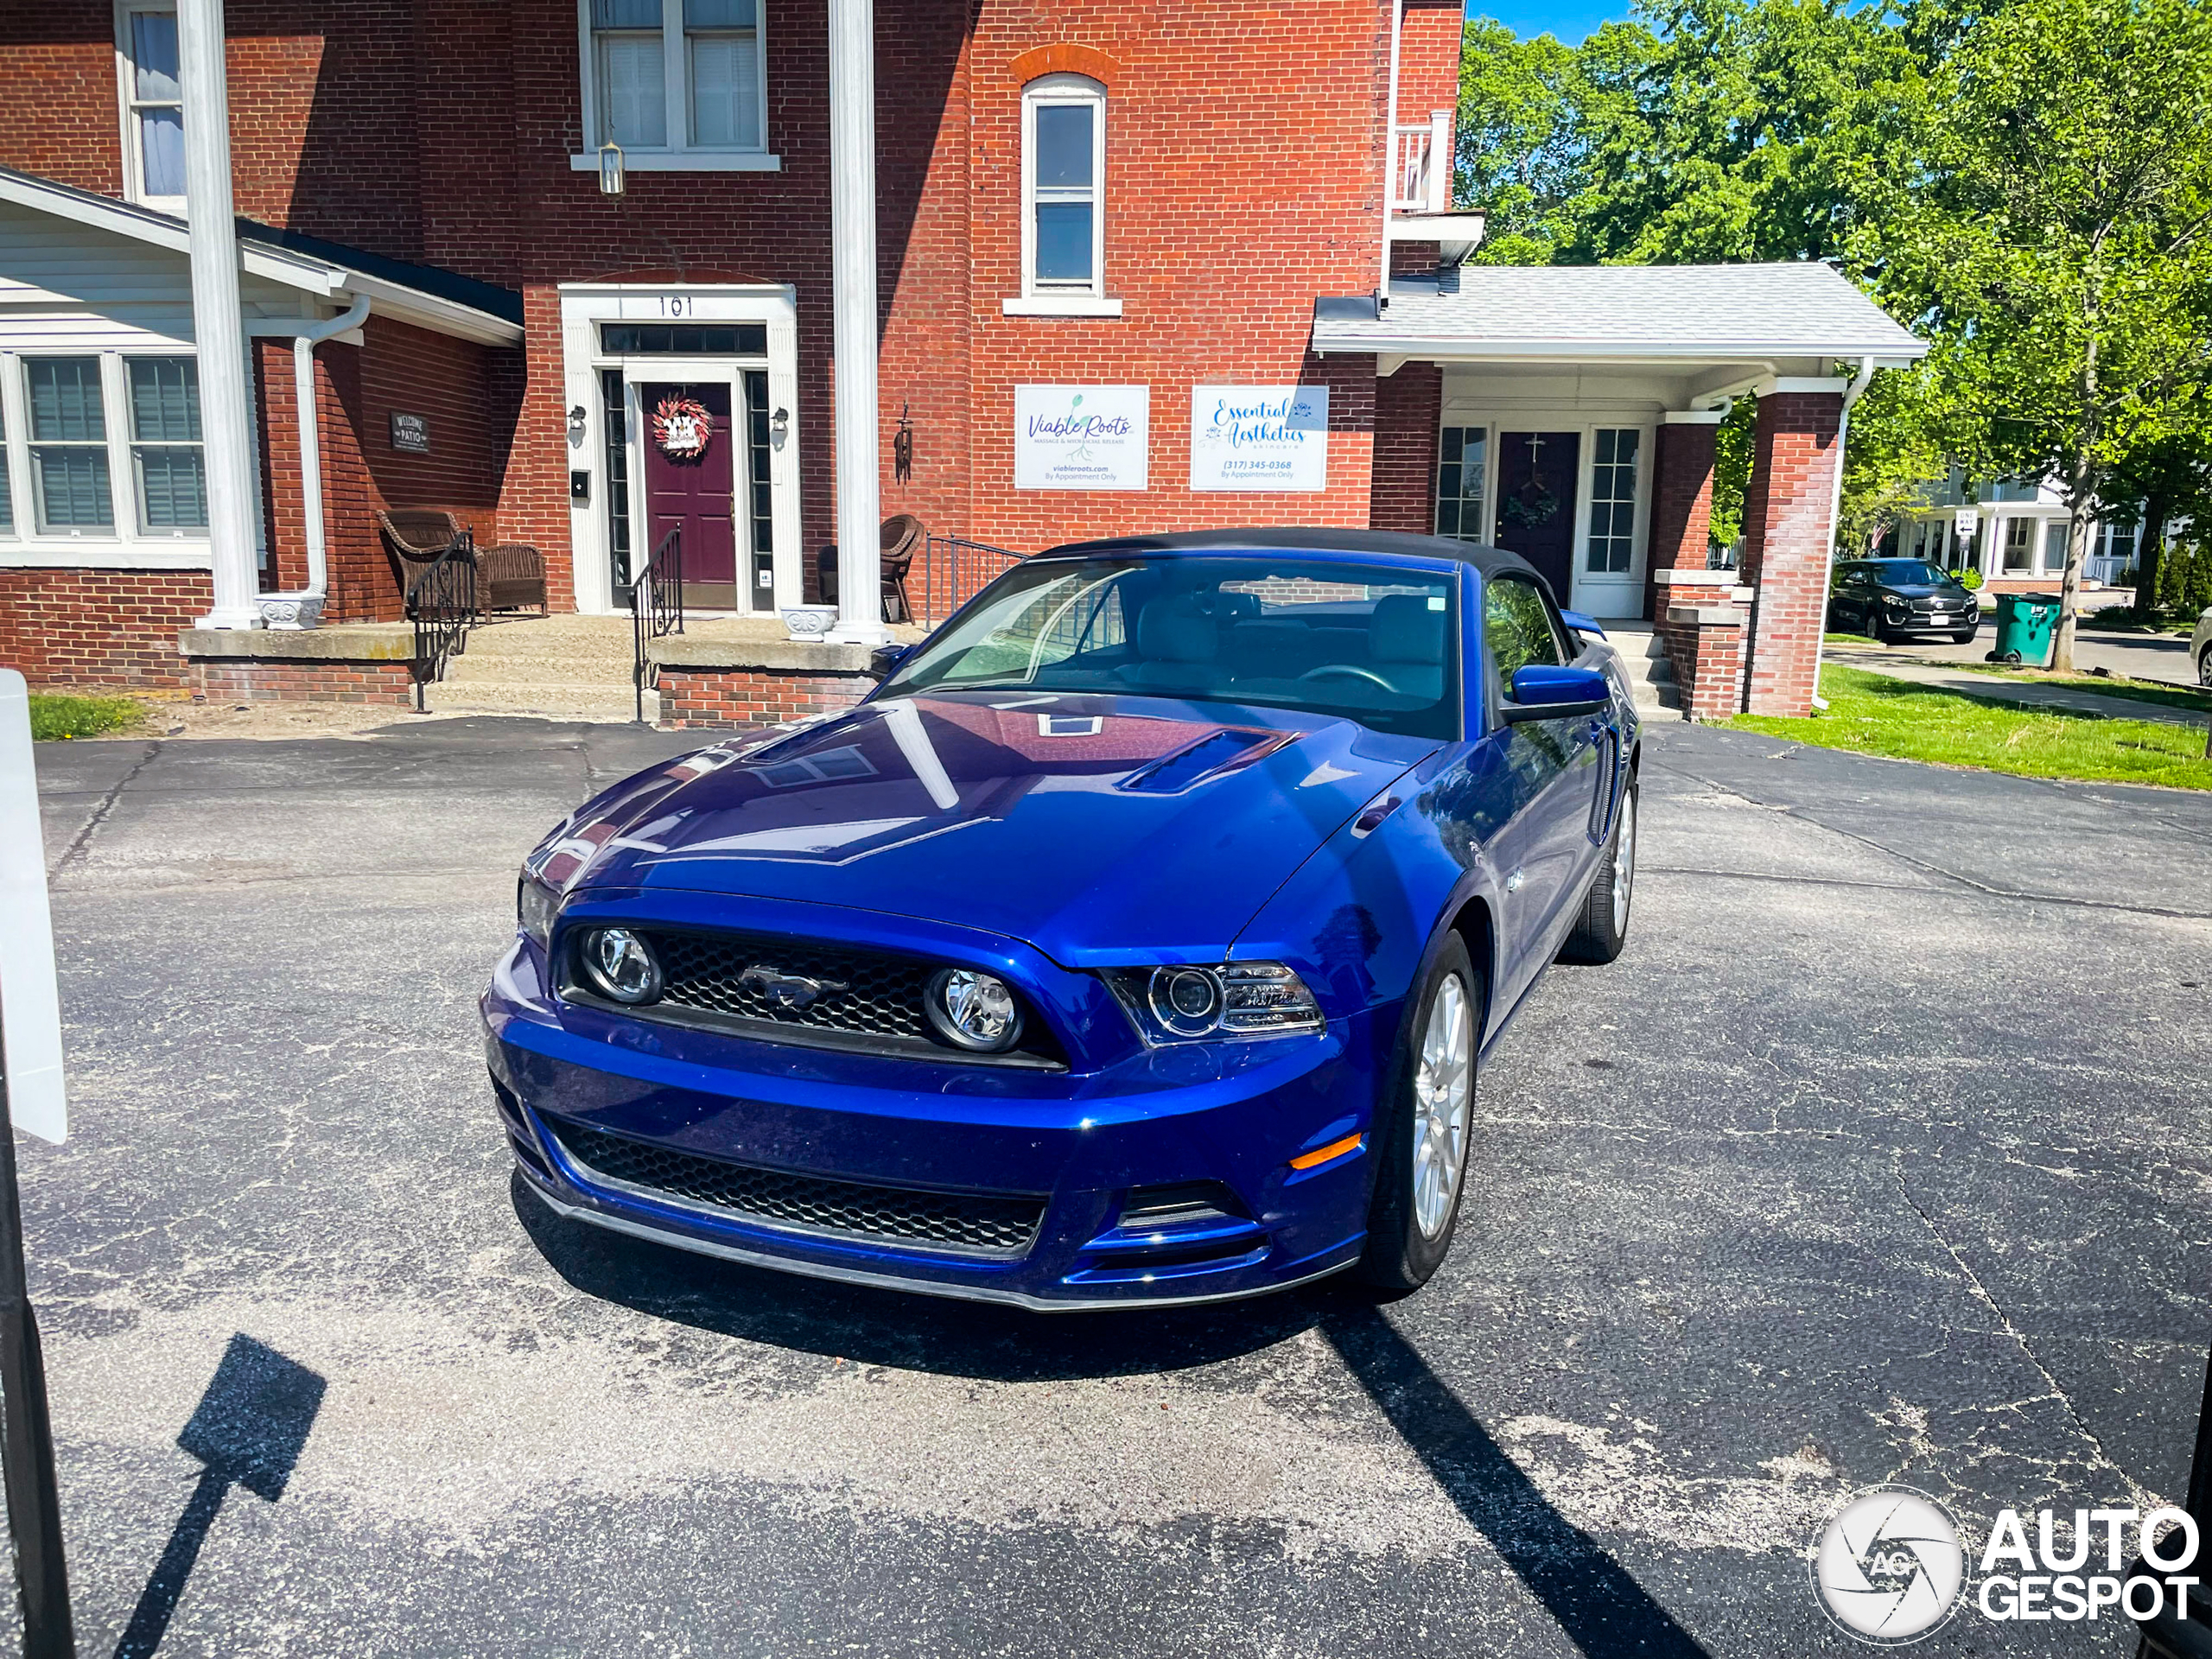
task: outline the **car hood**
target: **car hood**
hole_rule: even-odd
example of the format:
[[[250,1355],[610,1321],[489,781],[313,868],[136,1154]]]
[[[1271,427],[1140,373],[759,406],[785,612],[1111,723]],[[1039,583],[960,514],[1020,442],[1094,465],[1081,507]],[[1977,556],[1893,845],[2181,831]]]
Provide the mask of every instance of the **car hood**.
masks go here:
[[[1967,590],[1960,583],[1948,582],[1938,584],[1914,583],[1879,583],[1879,590],[1885,594],[1910,599],[1939,596],[1955,599],[1966,598]]]
[[[1069,967],[1217,957],[1282,882],[1353,813],[1440,745],[1433,740],[1385,735],[1344,720],[1281,710],[1103,696],[997,694],[939,694],[876,701],[795,734],[733,740],[632,780],[563,827],[570,869],[548,873],[570,887],[642,887],[802,900],[944,921],[1025,940]]]

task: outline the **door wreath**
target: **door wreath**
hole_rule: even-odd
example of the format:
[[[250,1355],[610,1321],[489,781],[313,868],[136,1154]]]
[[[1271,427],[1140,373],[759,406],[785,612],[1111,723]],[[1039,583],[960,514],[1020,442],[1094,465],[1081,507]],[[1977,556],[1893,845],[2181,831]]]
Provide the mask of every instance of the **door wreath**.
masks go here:
[[[705,454],[712,433],[712,416],[703,404],[692,397],[678,396],[662,399],[653,416],[652,424],[655,442],[671,461],[696,461]]]

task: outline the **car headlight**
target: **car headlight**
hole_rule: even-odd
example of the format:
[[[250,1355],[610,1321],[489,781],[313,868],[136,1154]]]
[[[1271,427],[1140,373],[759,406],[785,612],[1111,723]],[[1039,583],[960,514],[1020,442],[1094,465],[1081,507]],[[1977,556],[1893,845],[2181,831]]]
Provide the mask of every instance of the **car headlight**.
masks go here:
[[[662,970],[645,939],[631,930],[620,926],[588,929],[576,939],[576,958],[592,988],[617,1002],[632,1006],[651,1002],[659,996],[663,985]]]
[[[1242,962],[1212,965],[1178,965],[1109,970],[1107,979],[1148,1046],[1211,1039],[1268,1037],[1319,1031],[1325,1023],[1310,990],[1290,968],[1278,962]]]
[[[940,1036],[955,1046],[976,1052],[1001,1052],[1014,1046],[1023,1033],[1021,1009],[1010,988],[999,977],[977,970],[963,968],[941,970],[932,976],[925,990],[924,1013]]]

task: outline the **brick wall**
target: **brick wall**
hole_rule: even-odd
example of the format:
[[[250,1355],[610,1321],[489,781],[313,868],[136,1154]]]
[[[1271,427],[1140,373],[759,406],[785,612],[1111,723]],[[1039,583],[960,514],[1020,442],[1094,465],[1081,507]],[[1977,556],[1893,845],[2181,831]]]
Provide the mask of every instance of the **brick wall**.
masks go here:
[[[1759,398],[1752,471],[1745,500],[1741,580],[1757,589],[1746,652],[1745,707],[1751,713],[1802,716],[1810,711],[1820,638],[1825,621],[1827,568],[1832,537],[1831,509],[1840,448],[1838,440],[1842,401],[1840,394],[1778,392]]]
[[[1706,423],[1665,423],[1658,427],[1649,548],[1646,613],[1653,616],[1660,571],[1675,568],[1706,569],[1711,537],[1710,518],[1718,425]]]
[[[1376,381],[1376,414],[1371,521],[1373,528],[1428,534],[1434,527],[1434,480],[1441,413],[1442,372],[1437,365],[1408,363],[1390,377]]]
[[[874,683],[863,674],[823,674],[762,669],[700,668],[664,665],[658,673],[663,727],[680,728],[766,725],[856,704]]]
[[[187,683],[185,664],[176,652],[177,635],[213,605],[212,582],[207,571],[0,568],[0,662],[15,668],[32,682],[91,686],[177,687]]]
[[[411,705],[415,690],[410,664],[404,662],[345,662],[325,659],[286,660],[258,658],[189,658],[188,681],[197,699],[208,702],[301,701],[402,706]]]
[[[1459,0],[1406,0],[1400,55],[1398,120],[1408,124],[1426,123],[1435,110],[1457,111],[1465,10]]]

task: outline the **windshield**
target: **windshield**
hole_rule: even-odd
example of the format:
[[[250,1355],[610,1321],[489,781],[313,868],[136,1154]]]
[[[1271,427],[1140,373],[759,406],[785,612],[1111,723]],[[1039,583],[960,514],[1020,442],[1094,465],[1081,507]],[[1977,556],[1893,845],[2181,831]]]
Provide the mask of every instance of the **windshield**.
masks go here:
[[[886,695],[968,689],[1135,695],[1264,705],[1343,716],[1385,733],[1446,738],[1458,734],[1456,582],[1451,577],[1333,561],[1260,556],[1033,562],[1016,566],[989,587],[970,608],[917,650],[886,682]]]
[[[1868,567],[1877,580],[1886,584],[1934,585],[1949,581],[1944,573],[1923,560],[1891,559],[1872,562]]]

